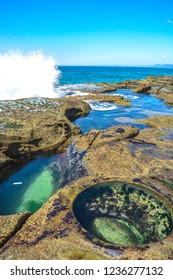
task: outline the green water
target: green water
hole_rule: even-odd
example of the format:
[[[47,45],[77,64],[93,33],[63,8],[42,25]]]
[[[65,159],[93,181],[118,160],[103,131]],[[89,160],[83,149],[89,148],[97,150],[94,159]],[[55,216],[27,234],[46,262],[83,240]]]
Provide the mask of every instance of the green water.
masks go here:
[[[56,174],[51,165],[51,160],[54,161],[56,160],[56,156],[52,156],[48,157],[39,158],[28,164],[9,177],[8,179],[0,184],[0,214],[2,215],[13,214],[28,211],[33,213],[39,209],[47,200],[59,187],[58,180],[59,176],[58,169]],[[54,184],[55,178],[57,179],[57,185]]]
[[[50,171],[45,169],[39,174],[35,181],[28,186],[28,188],[23,197],[20,205],[17,209],[17,212],[22,212],[26,211],[26,208],[29,212],[33,213],[41,207],[47,200],[51,195],[53,192],[53,181],[52,176]]]
[[[86,176],[86,172],[81,162],[82,155],[77,152],[74,148],[72,144],[69,144],[67,150],[60,154],[54,154],[50,156],[45,156],[39,157],[17,170],[11,170],[12,175],[6,180],[0,184],[0,215],[5,215],[18,213],[28,211],[32,213],[36,211],[48,200],[50,196],[57,192],[61,187],[75,179]]]
[[[107,217],[105,218],[97,218],[92,221],[91,222],[88,226],[88,230],[93,233],[97,237],[102,240],[117,244],[122,245],[128,246],[138,244],[143,244],[144,242],[144,238],[136,228],[128,223],[122,220],[118,220],[111,218]]]
[[[98,238],[104,241],[120,245],[129,246],[137,244],[146,244],[164,239],[172,230],[173,226],[171,212],[160,198],[155,194],[141,186],[123,182],[108,182],[92,186],[79,194],[73,205],[73,211],[76,217],[82,226]]]

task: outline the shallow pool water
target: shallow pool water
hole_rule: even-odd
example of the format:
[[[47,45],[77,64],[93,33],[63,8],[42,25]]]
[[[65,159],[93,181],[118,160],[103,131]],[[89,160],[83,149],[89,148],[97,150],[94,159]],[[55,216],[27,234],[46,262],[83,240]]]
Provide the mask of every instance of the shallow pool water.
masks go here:
[[[131,106],[121,106],[116,104],[104,102],[89,102],[93,109],[87,117],[78,119],[74,123],[80,126],[82,133],[85,133],[91,129],[105,129],[111,126],[118,125],[132,125],[140,129],[146,128],[148,126],[141,124],[137,123],[137,119],[140,119],[162,114],[163,115],[173,115],[173,111],[169,109],[172,107],[166,105],[162,100],[155,98],[155,95],[136,94],[128,90],[118,90],[111,94],[118,95],[122,95],[126,99],[130,99],[131,103]]]
[[[96,237],[104,241],[120,245],[129,246],[137,244],[145,244],[158,241],[164,238],[171,232],[173,227],[171,210],[167,208],[166,204],[154,193],[138,185],[122,182],[110,182],[108,183],[104,183],[93,186],[80,193],[74,202],[73,207],[73,211],[77,219],[83,227]]]
[[[33,213],[39,209],[48,199],[52,195],[59,190],[62,186],[71,181],[75,179],[86,175],[86,172],[84,168],[81,163],[82,155],[77,153],[74,149],[70,144],[66,151],[61,154],[56,154],[49,156],[39,157],[31,162],[26,164],[24,167],[17,171],[6,180],[0,184],[0,215],[5,215],[18,213],[26,211]]]

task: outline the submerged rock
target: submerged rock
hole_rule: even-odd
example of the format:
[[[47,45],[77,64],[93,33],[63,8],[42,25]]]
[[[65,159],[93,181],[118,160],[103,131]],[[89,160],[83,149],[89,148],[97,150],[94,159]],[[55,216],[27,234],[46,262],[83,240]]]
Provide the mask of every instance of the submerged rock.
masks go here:
[[[142,241],[143,241],[142,235],[135,230],[135,227],[132,231],[131,229],[128,224],[123,221],[112,218],[102,217],[100,218],[96,218],[93,220],[91,222],[87,227],[89,231],[93,232],[93,234],[100,239],[106,241],[113,243],[128,246],[143,243]]]

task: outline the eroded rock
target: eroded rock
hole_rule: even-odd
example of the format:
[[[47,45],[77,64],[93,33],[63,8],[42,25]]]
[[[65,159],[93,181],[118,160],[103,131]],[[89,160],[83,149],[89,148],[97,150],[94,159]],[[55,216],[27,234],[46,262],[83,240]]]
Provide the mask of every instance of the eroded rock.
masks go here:
[[[27,220],[27,221],[20,231],[4,245],[0,252],[0,259],[127,259],[159,259],[171,259],[173,252],[173,247],[172,242],[173,236],[172,232],[165,238],[161,241],[152,242],[149,244],[142,244],[131,247],[124,246],[103,241],[82,227],[75,216],[73,209],[75,200],[82,192],[95,185],[102,183],[103,186],[116,181],[121,181],[120,177],[109,178],[89,177],[87,176],[72,183],[63,188],[48,200],[46,204]],[[140,190],[147,192],[152,193],[152,197],[157,197],[171,214],[173,213],[172,205],[169,199],[165,197],[167,193],[172,194],[172,190],[168,190],[159,181],[152,179],[152,183],[144,179],[137,183],[128,179],[124,184],[133,184],[134,187],[140,185]],[[139,200],[139,196],[135,195],[136,203],[143,205],[145,210],[145,204],[150,201],[150,210],[157,212],[157,208],[153,203],[152,199],[148,196],[148,200]],[[127,192],[123,193],[117,189],[119,198],[118,204],[115,203],[115,207],[121,207],[121,196],[124,197],[122,201],[126,201]],[[103,208],[104,206],[111,211],[109,203],[113,203],[110,196],[108,201],[105,196],[105,202],[96,206],[100,212],[99,206]],[[132,211],[132,216],[135,215],[136,219],[141,213]],[[123,211],[128,215],[128,207],[123,207]],[[91,196],[91,202],[90,209],[94,205],[94,201]],[[161,214],[160,209],[157,214]],[[159,230],[158,234],[162,234]]]
[[[146,93],[144,94],[148,93],[148,92],[151,88],[151,86],[141,86],[139,87],[138,87],[132,90],[133,92],[138,93]]]
[[[73,135],[80,134],[80,128],[70,122],[77,118],[86,116],[91,111],[89,104],[82,101],[75,102],[71,100],[65,99],[32,98],[28,99],[24,99],[12,101],[1,101],[1,110],[0,114],[1,122],[0,145],[0,152],[1,168],[11,160],[21,159],[21,158],[32,154],[38,152],[48,151],[52,149],[56,149],[63,145]]]
[[[21,228],[25,222],[29,217],[31,214],[28,212],[25,213],[17,214],[14,215],[0,216],[0,225],[1,223],[0,232],[0,248],[12,237],[16,234],[17,231],[21,229]]]
[[[155,128],[162,128],[169,129],[173,129],[173,116],[171,115],[163,115],[165,116],[158,115],[160,116],[155,116],[145,119],[136,120],[140,123],[142,123]]]
[[[92,130],[87,133],[84,135],[80,135],[75,138],[74,142],[75,148],[79,151],[83,152],[89,149],[89,148],[93,148],[101,146],[107,143],[109,143],[119,141],[123,139],[127,139],[135,137],[139,132],[137,128],[129,126],[120,127],[118,126],[114,126],[102,131],[100,130]]]

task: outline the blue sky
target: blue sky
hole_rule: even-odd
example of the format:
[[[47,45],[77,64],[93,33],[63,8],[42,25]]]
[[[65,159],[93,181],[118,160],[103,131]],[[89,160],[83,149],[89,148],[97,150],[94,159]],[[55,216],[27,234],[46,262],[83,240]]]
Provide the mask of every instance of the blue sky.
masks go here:
[[[46,54],[55,56],[57,62],[61,65],[152,65],[158,63],[173,63],[173,0],[144,0],[137,1],[121,0],[107,0],[103,1],[99,0],[60,0],[23,0],[0,0],[0,54],[11,50],[19,50],[25,53],[36,50],[41,50]]]

